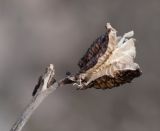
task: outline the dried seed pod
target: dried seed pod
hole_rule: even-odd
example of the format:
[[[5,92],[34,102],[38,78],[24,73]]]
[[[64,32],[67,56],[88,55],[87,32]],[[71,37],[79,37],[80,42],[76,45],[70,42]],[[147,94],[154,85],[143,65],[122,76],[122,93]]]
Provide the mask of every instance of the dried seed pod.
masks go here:
[[[103,89],[112,88],[132,81],[132,79],[141,75],[140,66],[136,63],[134,63],[134,59],[136,55],[135,45],[134,43],[135,41],[132,37],[134,33],[133,31],[127,33],[122,37],[117,37],[116,33],[117,31],[108,23],[107,22],[106,29],[106,33],[97,38],[93,43],[86,53],[81,59],[78,64],[80,68],[79,74],[79,82],[80,80],[79,87],[80,89],[84,89],[94,87],[94,88]]]

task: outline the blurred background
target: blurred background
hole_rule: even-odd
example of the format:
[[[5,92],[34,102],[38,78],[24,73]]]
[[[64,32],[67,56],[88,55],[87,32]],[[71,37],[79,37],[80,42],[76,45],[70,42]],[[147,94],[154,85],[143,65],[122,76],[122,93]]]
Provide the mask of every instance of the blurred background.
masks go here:
[[[12,125],[28,103],[31,98],[32,91],[36,83],[39,76],[44,70],[47,65],[51,63],[55,65],[57,79],[64,77],[66,71],[70,71],[74,73],[78,71],[77,62],[83,55],[94,39],[105,31],[104,25],[109,21],[118,31],[119,35],[134,29],[136,38],[137,56],[136,61],[141,67],[143,74],[140,78],[134,80],[133,84],[127,84],[111,90],[102,90],[90,89],[81,91],[77,91],[73,86],[67,86],[58,89],[45,100],[36,111],[22,131],[160,131],[160,86],[159,82],[160,76],[160,62],[159,58],[160,52],[159,38],[160,30],[160,0],[147,1],[143,0],[84,0],[0,0],[0,131],[9,131]]]

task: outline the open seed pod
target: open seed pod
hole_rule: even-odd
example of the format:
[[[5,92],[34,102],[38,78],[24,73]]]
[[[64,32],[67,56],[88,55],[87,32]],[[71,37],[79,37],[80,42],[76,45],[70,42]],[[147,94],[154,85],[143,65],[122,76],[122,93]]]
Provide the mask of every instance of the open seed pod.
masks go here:
[[[113,88],[114,87],[119,86],[122,84],[129,83],[135,78],[141,75],[141,71],[139,65],[136,63],[134,61],[136,54],[135,43],[135,39],[131,38],[134,34],[133,30],[127,33],[122,37],[117,37],[117,32],[108,22],[106,25],[106,33],[97,38],[93,43],[86,53],[81,59],[78,64],[80,68],[80,70],[78,74],[79,84],[78,82],[79,89],[84,89],[94,87],[94,88],[103,89]]]

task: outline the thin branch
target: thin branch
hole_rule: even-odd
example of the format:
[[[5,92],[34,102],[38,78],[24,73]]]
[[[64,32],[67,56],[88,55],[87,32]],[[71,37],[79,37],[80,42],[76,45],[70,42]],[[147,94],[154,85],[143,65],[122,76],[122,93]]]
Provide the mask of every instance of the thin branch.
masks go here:
[[[24,126],[32,114],[35,110],[40,104],[48,95],[54,91],[59,87],[66,84],[70,84],[74,82],[73,81],[74,77],[67,77],[63,79],[58,82],[56,82],[54,77],[55,75],[54,67],[51,63],[48,68],[47,66],[46,72],[41,77],[40,76],[41,80],[39,80],[37,85],[36,86],[33,94],[34,94],[33,98],[32,99],[24,111],[20,116],[12,127],[10,131],[21,131]],[[38,88],[37,86],[38,84]]]
[[[106,26],[107,27],[107,31],[105,37],[105,40],[102,40],[104,37],[103,35],[96,40],[91,46],[88,50],[86,54],[82,57],[79,63],[80,69],[80,70],[77,74],[73,75],[72,75],[68,72],[66,77],[60,81],[56,82],[55,77],[55,72],[54,67],[51,63],[50,65],[42,76],[40,76],[37,84],[34,89],[32,93],[33,97],[31,101],[26,108],[14,125],[12,127],[10,131],[21,131],[23,127],[26,123],[32,114],[35,110],[45,98],[57,88],[66,84],[70,84],[77,85],[79,90],[80,89],[85,89],[93,87],[99,89],[111,89],[111,88],[119,86],[126,83],[131,82],[131,80],[141,75],[140,66],[136,63],[134,63],[134,60],[136,52],[134,43],[134,39],[129,37],[132,37],[134,33],[133,31],[126,33],[123,37],[119,37],[119,39],[116,35],[116,31],[108,22]],[[105,46],[102,43],[108,44]]]

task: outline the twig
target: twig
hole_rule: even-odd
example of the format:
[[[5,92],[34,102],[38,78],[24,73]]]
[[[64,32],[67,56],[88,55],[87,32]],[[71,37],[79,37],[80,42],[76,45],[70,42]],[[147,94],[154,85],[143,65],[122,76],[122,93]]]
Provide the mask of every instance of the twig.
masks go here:
[[[12,127],[10,131],[21,131],[23,127],[26,123],[32,114],[35,110],[45,98],[57,88],[65,84],[69,84],[74,82],[72,81],[74,78],[75,77],[68,78],[70,77],[67,77],[63,79],[58,82],[56,82],[54,77],[55,75],[54,67],[51,63],[48,68],[47,66],[46,72],[41,77],[40,76],[41,80],[39,80],[37,85],[39,85],[38,89],[36,85],[35,89],[36,87],[36,92],[34,92],[34,95],[32,99],[24,111],[20,116]]]
[[[54,77],[55,75],[54,67],[52,64],[47,68],[45,73],[40,77],[37,84],[34,89],[32,93],[33,97],[31,101],[19,118],[13,126],[10,131],[21,131],[23,127],[30,117],[35,110],[45,98],[57,88],[61,86],[66,84],[70,84],[77,85],[79,89],[85,89],[93,87],[99,89],[110,89],[132,81],[135,78],[141,75],[140,66],[136,63],[134,63],[134,60],[136,52],[134,43],[134,39],[129,37],[132,37],[134,33],[133,31],[127,33],[122,37],[117,38],[116,31],[109,23],[105,26],[107,27],[107,31],[105,37],[103,41],[104,35],[98,38],[91,46],[86,53],[81,59],[79,63],[80,71],[76,74],[72,76],[68,71],[65,78],[57,82]],[[102,44],[105,43],[105,47],[104,44]]]

